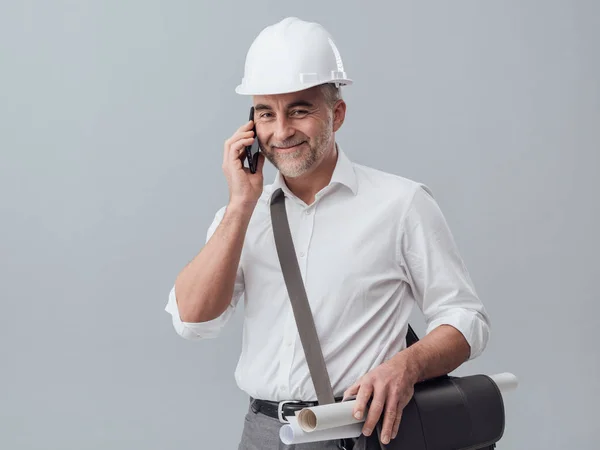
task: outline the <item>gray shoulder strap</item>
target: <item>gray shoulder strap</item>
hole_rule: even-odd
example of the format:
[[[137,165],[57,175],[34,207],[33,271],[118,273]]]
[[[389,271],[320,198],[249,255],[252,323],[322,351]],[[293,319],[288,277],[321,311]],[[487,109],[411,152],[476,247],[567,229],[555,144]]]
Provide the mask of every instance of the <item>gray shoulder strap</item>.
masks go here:
[[[336,403],[315,326],[312,314],[305,290],[292,239],[285,206],[285,196],[280,188],[272,195],[271,206],[271,218],[276,247],[284,279],[290,299],[299,334],[319,404],[327,404]]]

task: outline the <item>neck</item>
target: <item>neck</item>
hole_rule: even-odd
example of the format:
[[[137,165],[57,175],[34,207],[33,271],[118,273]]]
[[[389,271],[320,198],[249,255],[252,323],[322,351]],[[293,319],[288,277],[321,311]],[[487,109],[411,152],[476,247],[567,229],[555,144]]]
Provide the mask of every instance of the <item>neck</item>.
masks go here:
[[[337,147],[334,142],[326,153],[323,159],[314,170],[295,178],[284,178],[286,184],[292,193],[309,205],[313,203],[317,193],[329,184],[337,162],[338,154]]]

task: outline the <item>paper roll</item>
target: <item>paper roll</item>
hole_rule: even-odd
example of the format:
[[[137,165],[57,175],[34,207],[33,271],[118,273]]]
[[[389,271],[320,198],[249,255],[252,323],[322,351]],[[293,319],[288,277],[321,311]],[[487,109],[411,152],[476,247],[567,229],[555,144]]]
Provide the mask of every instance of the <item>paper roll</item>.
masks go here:
[[[518,385],[518,379],[514,374],[510,373],[498,373],[500,374],[491,375],[490,377],[495,383],[498,387],[500,391],[503,396],[507,393],[512,391],[516,389]]]
[[[303,409],[296,414],[300,428],[304,431],[308,433],[326,429],[364,422],[368,412],[367,410],[363,415],[362,420],[358,420],[353,417],[353,410],[357,400],[352,400],[343,402],[330,404]]]
[[[356,423],[339,427],[309,432],[306,432],[301,429],[295,416],[288,416],[287,419],[290,422],[280,428],[280,439],[284,444],[289,445],[313,442],[332,440],[347,438],[356,438],[360,436],[362,432],[362,423]]]

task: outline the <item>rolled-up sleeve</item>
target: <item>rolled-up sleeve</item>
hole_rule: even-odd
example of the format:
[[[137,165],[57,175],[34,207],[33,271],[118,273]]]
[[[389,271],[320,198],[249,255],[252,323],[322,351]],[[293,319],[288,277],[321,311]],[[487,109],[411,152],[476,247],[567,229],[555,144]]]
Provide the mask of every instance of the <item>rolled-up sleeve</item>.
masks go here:
[[[403,217],[401,224],[398,250],[400,263],[403,267],[415,300],[425,316],[427,327],[426,334],[441,325],[451,325],[463,334],[471,349],[469,359],[475,358],[481,354],[487,345],[490,332],[490,321],[484,306],[478,297],[473,283],[461,257],[450,229],[437,203],[426,186],[420,185]]]
[[[185,339],[192,340],[208,339],[217,337],[222,329],[234,314],[237,305],[244,292],[244,279],[241,264],[237,270],[232,298],[226,310],[218,317],[212,320],[204,322],[182,322],[178,307],[176,295],[175,286],[171,288],[166,306],[165,311],[171,315],[174,328],[178,335]],[[213,221],[207,233],[206,242],[210,239],[223,218],[225,211],[225,206],[217,212]]]

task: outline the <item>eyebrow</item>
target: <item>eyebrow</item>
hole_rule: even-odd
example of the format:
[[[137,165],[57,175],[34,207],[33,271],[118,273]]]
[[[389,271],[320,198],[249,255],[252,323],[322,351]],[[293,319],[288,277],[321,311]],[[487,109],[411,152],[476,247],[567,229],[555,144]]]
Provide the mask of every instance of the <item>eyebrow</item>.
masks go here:
[[[309,102],[305,100],[299,100],[290,103],[286,105],[286,109],[290,109],[296,107],[302,106],[310,108],[314,107],[314,104]],[[255,111],[268,110],[272,110],[272,107],[268,105],[264,104],[258,104],[254,107]]]

